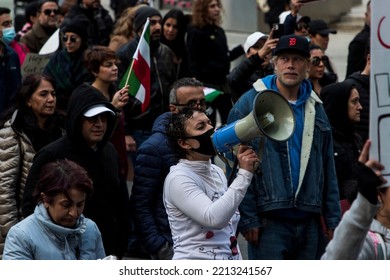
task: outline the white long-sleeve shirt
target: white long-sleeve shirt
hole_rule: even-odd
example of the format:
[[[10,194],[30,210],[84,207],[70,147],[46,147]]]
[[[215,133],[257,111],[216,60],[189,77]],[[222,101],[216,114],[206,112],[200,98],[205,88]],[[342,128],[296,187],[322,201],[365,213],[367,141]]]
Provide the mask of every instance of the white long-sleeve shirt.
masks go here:
[[[243,169],[239,169],[236,178],[228,189],[227,181],[222,169],[208,161],[190,161],[182,159],[177,165],[171,167],[170,172],[166,178],[164,186],[164,203],[168,216],[174,244],[174,259],[242,259],[237,243],[238,254],[232,253],[231,242],[235,238],[237,226],[240,216],[238,210],[238,206],[242,200],[254,174]]]

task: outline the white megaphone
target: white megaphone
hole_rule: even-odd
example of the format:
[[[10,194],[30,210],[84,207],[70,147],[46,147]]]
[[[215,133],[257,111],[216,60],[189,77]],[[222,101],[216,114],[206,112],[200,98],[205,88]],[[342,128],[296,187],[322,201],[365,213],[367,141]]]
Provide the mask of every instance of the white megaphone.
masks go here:
[[[258,136],[264,136],[276,141],[287,141],[292,135],[295,129],[295,119],[292,108],[287,100],[279,93],[273,90],[265,90],[258,93],[254,99],[252,112],[245,117],[232,123],[217,129],[212,136],[212,140],[215,150],[220,153],[228,152],[237,144],[247,142]]]

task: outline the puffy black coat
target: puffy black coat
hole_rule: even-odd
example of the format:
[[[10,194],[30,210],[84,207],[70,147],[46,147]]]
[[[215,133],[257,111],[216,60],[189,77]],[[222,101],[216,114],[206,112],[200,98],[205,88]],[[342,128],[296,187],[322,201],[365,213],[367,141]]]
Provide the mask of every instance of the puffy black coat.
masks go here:
[[[137,152],[134,181],[130,203],[131,207],[131,214],[134,216],[136,231],[145,249],[149,254],[154,255],[167,241],[172,245],[172,239],[167,214],[163,202],[163,187],[165,178],[169,172],[171,166],[177,163],[177,159],[171,149],[166,132],[166,128],[170,120],[171,113],[167,112],[156,119],[153,127],[152,134],[149,138],[142,143]]]

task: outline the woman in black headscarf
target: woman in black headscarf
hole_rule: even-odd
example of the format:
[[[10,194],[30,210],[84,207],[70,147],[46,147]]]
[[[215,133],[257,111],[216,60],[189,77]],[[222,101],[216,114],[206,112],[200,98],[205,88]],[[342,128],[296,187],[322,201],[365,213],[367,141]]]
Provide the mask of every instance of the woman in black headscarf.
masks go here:
[[[334,154],[336,170],[339,187],[341,205],[343,214],[349,207],[351,202],[356,198],[357,192],[357,168],[358,158],[363,145],[361,137],[355,131],[354,125],[360,121],[360,115],[362,108],[360,101],[359,93],[354,84],[349,81],[343,81],[343,82],[332,84],[325,87],[321,90],[321,97],[324,103],[324,107],[329,119],[332,129],[334,148]]]
[[[83,54],[87,47],[87,35],[86,31],[89,23],[86,20],[75,18],[61,27],[62,38],[64,47],[55,53],[50,59],[43,72],[46,75],[51,77],[56,84],[57,102],[57,108],[60,113],[65,114],[67,109],[68,101],[72,92],[76,87],[84,82],[92,82],[93,78],[86,69],[83,64]]]

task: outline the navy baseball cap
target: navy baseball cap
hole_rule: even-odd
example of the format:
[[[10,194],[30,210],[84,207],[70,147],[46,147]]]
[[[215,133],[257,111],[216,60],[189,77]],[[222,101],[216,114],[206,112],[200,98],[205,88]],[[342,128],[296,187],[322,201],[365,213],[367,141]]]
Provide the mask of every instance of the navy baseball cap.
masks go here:
[[[330,28],[324,20],[311,20],[309,24],[309,33],[313,35],[317,34],[324,35],[328,35],[329,33],[336,34],[337,32],[337,30]]]
[[[276,47],[273,51],[273,55],[278,55],[283,52],[293,52],[298,53],[305,57],[310,57],[309,44],[308,40],[304,37],[295,35],[286,35],[281,37],[280,37]]]

